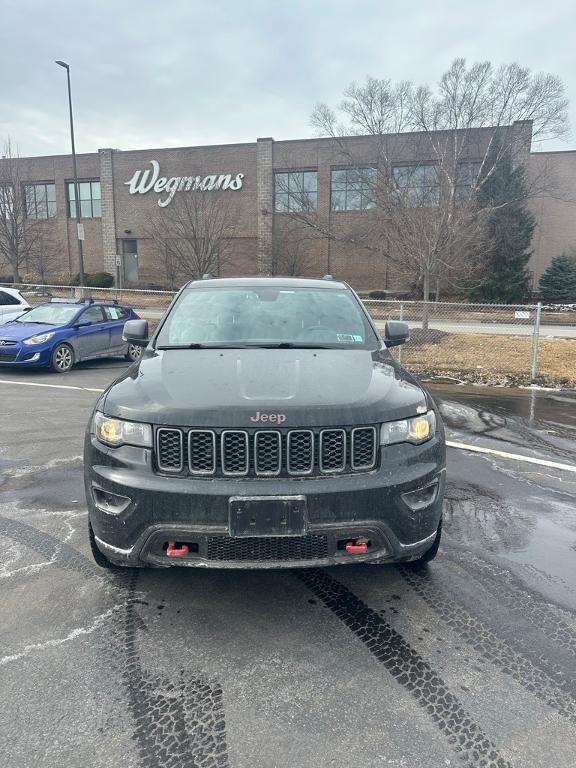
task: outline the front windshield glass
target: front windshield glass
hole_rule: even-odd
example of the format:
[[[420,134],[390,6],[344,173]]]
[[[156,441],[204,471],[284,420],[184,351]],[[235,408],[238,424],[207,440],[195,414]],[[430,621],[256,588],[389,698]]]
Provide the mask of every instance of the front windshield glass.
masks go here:
[[[327,347],[375,349],[378,345],[378,340],[354,296],[347,290],[303,288],[282,288],[264,287],[191,289],[183,293],[161,329],[156,343],[159,348],[190,346],[225,346],[238,347],[248,346]]]
[[[63,325],[69,322],[75,315],[78,311],[78,307],[54,304],[48,304],[36,307],[23,315],[16,319],[16,322],[23,323],[30,323],[52,325]]]

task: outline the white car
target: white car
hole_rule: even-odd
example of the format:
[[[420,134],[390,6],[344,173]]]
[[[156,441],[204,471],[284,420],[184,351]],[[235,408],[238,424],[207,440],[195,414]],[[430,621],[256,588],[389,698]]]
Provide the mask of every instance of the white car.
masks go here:
[[[16,318],[23,314],[30,306],[18,290],[4,287],[0,287],[0,325]]]

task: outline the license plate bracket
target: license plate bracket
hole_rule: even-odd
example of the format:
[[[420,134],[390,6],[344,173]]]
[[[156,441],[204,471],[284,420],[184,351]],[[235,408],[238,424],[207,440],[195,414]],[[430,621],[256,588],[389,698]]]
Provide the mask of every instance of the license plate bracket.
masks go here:
[[[268,496],[264,497],[231,497],[229,501],[229,514],[230,536],[235,537],[272,536],[300,536],[305,534],[306,530],[307,505],[305,496]]]

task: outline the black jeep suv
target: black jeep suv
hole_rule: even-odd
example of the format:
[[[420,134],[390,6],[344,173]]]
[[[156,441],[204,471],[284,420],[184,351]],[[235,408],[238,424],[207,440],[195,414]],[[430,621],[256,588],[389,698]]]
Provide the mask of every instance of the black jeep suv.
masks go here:
[[[388,321],[383,342],[364,307],[348,285],[330,279],[246,278],[194,280],[179,292],[150,341],[145,319],[126,322],[124,340],[146,347],[141,358],[99,398],[89,424],[85,444],[85,480],[91,545],[96,561],[103,566],[295,567],[367,562],[427,561],[435,556],[440,541],[445,470],[445,444],[441,419],[429,394],[394,359],[387,348],[408,340],[408,328],[405,323]]]

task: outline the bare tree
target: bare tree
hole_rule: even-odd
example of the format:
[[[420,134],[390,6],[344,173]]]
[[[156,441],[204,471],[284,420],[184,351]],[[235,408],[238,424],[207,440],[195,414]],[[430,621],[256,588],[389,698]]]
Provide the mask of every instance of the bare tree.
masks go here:
[[[294,221],[288,220],[281,228],[277,226],[273,240],[272,273],[277,275],[292,276],[301,276],[310,274],[315,265],[310,252],[313,241],[315,237],[306,226]]]
[[[35,235],[27,259],[27,267],[38,276],[39,282],[44,285],[49,283],[56,272],[57,268],[61,266],[63,249],[62,244],[51,228],[44,226],[44,222],[39,221],[34,224],[35,230]]]
[[[368,78],[364,85],[349,85],[336,111],[324,104],[316,105],[310,120],[318,134],[334,138],[336,144],[335,163],[355,169],[362,175],[350,183],[355,208],[370,209],[353,230],[338,232],[306,205],[306,189],[302,189],[302,204],[293,206],[292,216],[329,238],[339,238],[388,261],[422,287],[423,298],[428,301],[434,284],[437,292],[441,282],[458,288],[481,272],[486,245],[486,224],[490,211],[477,205],[478,193],[504,160],[512,155],[515,164],[527,161],[532,138],[549,139],[563,135],[567,129],[567,105],[561,80],[550,74],[534,74],[514,63],[494,69],[488,61],[467,66],[464,59],[456,59],[435,88]],[[524,200],[544,194],[553,184],[546,169],[537,174],[531,173]]]
[[[26,204],[23,193],[22,167],[17,153],[9,138],[4,145],[0,162],[0,257],[11,268],[14,282],[20,282],[20,270],[26,263],[30,253],[36,242],[37,234],[32,222],[27,221],[26,214]]]
[[[174,283],[179,273],[196,279],[207,273],[219,274],[230,258],[231,241],[237,226],[237,213],[224,192],[192,191],[177,195],[168,207],[162,208],[152,220],[147,230],[147,234],[153,242],[170,281]]]

